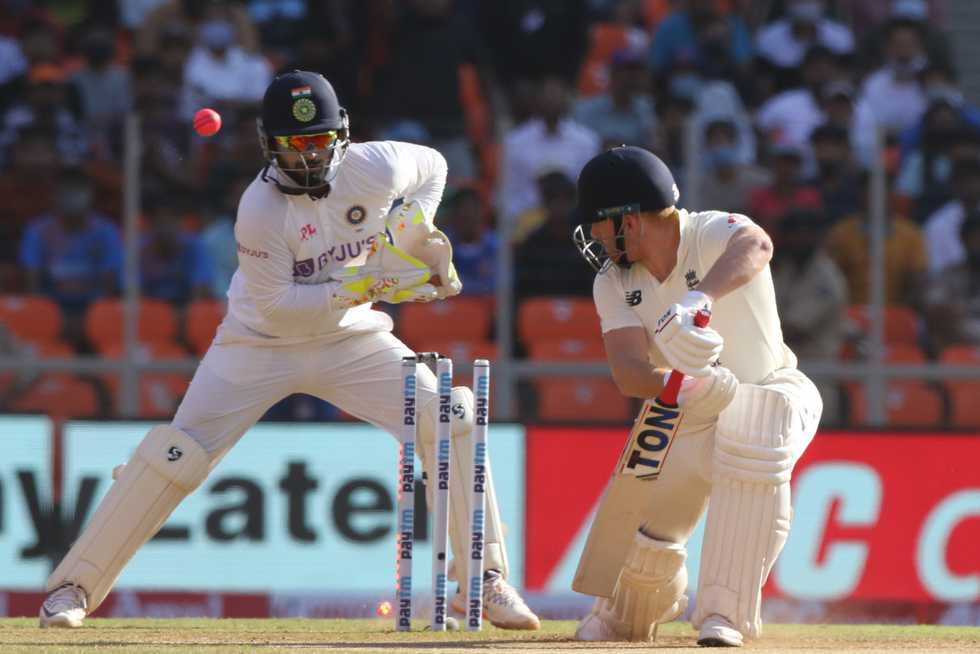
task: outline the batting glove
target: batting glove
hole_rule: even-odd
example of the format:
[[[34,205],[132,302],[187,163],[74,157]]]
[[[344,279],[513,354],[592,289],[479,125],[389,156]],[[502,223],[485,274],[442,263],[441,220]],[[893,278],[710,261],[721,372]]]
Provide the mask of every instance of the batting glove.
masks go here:
[[[711,367],[708,375],[701,377],[685,377],[681,385],[681,389],[678,395],[678,405],[684,412],[694,420],[705,421],[714,419],[730,404],[734,397],[739,383],[733,372],[722,366]]]

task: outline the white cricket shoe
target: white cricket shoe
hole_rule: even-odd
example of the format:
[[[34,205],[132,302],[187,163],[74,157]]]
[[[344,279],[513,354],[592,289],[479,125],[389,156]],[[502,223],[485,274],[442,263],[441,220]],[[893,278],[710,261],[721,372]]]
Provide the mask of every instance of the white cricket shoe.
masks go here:
[[[594,612],[591,612],[580,621],[578,626],[574,635],[574,639],[578,641],[600,642],[605,641],[627,641],[628,639],[621,636],[616,632],[614,628],[604,621],[601,616]]]
[[[717,614],[710,614],[702,623],[699,634],[698,645],[704,647],[741,647],[743,643],[743,636],[732,624],[729,620]]]
[[[39,611],[40,627],[45,628],[53,627],[60,628],[74,628],[81,627],[86,614],[87,604],[87,596],[81,587],[68,583],[57,588],[47,596]]]
[[[513,587],[495,570],[485,572],[483,587],[483,597],[484,617],[498,628],[516,630],[540,630],[540,622],[538,617],[533,613]],[[458,614],[466,615],[466,605],[461,593],[456,593],[451,603],[451,610]]]

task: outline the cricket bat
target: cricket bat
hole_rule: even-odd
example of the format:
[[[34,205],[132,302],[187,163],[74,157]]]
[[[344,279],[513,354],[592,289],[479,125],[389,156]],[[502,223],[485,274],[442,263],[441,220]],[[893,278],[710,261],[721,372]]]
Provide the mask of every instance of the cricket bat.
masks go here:
[[[674,439],[682,422],[683,415],[676,402],[684,375],[673,369],[664,388],[656,398],[646,401],[636,420],[608,485],[602,497],[572,584],[573,590],[588,595],[610,597],[635,534],[642,524],[649,503],[647,486],[658,478],[665,465]],[[710,313],[700,310],[693,319],[697,327],[706,327],[710,319]]]

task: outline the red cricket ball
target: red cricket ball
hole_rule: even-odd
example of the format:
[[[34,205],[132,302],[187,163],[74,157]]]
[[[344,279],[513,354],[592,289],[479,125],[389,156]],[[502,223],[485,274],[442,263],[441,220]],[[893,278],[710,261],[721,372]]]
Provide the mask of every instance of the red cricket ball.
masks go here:
[[[195,130],[199,135],[207,137],[212,136],[220,130],[221,126],[221,118],[217,111],[210,108],[203,108],[196,112],[193,119],[193,126]]]

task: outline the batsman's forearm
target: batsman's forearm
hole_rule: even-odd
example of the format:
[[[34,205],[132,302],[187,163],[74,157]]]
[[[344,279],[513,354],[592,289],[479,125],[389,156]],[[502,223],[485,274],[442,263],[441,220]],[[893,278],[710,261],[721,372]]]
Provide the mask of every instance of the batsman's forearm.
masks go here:
[[[644,361],[637,360],[617,364],[613,370],[613,378],[621,393],[627,396],[648,399],[655,397],[663,390],[665,378],[670,371],[663,368],[656,368]]]
[[[772,257],[773,247],[770,238],[760,227],[744,228],[732,236],[727,247],[695,289],[710,296],[713,300],[717,300],[747,283],[766,266]]]

